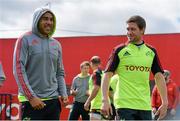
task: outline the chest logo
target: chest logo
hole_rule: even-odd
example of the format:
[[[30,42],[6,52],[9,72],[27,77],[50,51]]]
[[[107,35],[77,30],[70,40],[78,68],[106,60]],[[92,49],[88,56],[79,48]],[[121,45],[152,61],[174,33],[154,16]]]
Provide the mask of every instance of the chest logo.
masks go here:
[[[39,41],[35,39],[33,40],[32,41],[32,45],[36,45],[39,44]]]
[[[127,71],[135,71],[148,72],[150,71],[150,67],[141,66],[137,66],[129,65],[131,66],[127,65],[125,66]]]
[[[123,56],[127,56],[132,55],[127,51],[126,51]]]
[[[153,56],[153,53],[151,51],[147,51],[146,54],[146,56]]]

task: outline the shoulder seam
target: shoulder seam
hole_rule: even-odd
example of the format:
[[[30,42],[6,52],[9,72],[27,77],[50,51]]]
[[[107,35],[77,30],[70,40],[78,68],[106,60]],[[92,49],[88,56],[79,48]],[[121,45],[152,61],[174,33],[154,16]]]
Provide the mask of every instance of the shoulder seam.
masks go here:
[[[115,49],[117,53],[118,50],[118,52],[124,48],[125,46],[126,48],[126,44],[122,43],[124,44],[117,45],[114,49]]]
[[[148,44],[144,44],[154,52],[156,53],[156,49],[152,46]]]

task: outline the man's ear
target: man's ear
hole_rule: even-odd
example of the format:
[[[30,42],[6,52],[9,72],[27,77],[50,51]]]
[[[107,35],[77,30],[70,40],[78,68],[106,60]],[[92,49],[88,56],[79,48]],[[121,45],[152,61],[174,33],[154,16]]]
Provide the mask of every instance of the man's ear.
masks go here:
[[[141,31],[141,33],[143,36],[145,32],[145,28],[144,27]]]

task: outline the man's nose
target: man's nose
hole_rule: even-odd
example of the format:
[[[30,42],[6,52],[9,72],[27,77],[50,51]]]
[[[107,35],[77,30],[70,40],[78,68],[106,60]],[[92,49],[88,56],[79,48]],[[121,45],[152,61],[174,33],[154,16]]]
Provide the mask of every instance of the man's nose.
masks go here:
[[[47,22],[48,24],[52,24],[54,22],[50,19],[48,19]]]

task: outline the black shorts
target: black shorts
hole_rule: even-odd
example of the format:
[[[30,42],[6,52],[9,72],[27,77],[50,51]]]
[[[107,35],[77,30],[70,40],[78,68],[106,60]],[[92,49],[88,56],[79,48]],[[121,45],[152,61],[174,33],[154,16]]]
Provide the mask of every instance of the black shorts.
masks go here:
[[[139,110],[131,109],[123,108],[119,108],[121,109],[117,109],[117,119],[120,120],[152,120],[152,115],[151,110]]]
[[[21,118],[23,120],[59,120],[61,109],[61,105],[59,99],[50,99],[52,100],[47,100],[43,101],[46,105],[43,109],[39,110],[35,110],[27,100],[27,102],[23,102],[21,108],[22,115]]]

